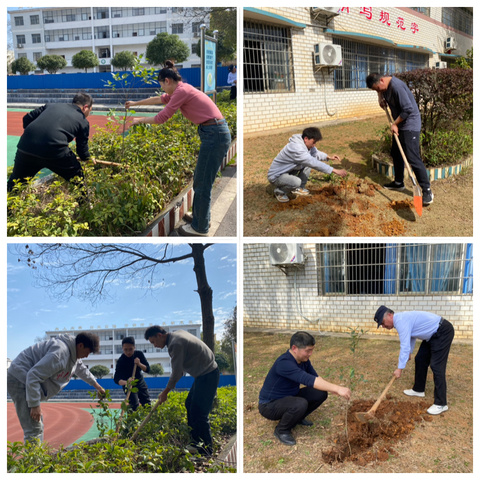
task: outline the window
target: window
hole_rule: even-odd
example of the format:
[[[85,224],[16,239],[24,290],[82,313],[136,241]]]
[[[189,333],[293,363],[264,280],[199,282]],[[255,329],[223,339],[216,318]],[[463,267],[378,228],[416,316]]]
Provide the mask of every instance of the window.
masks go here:
[[[318,279],[319,295],[337,295],[428,294],[473,294],[473,244],[384,244],[327,244],[317,245]]]
[[[453,28],[470,35],[473,35],[473,12],[463,7],[442,7],[442,22],[446,25]]]
[[[23,17],[14,17],[15,26],[22,26],[24,25],[24,21]]]
[[[172,34],[182,34],[183,32],[183,25],[182,23],[178,23],[176,24],[172,24]]]
[[[430,7],[410,7],[411,9],[423,14],[429,17],[430,17]]]
[[[19,46],[24,46],[26,42],[25,37],[25,35],[17,35],[16,37],[17,43],[16,41],[18,47],[22,48]]]
[[[400,72],[413,70],[428,67],[428,55],[415,52],[368,44],[361,43],[349,40],[334,38],[333,43],[342,46],[342,66],[334,70],[334,82],[336,90],[349,89],[359,89],[366,88],[366,78],[370,72],[377,72],[383,75],[389,75]]]
[[[32,43],[35,44],[41,43],[41,35],[39,34],[32,34]]]
[[[30,24],[33,25],[38,25],[40,23],[39,19],[39,15],[31,15],[30,18]]]
[[[291,92],[295,91],[294,82],[292,47],[290,28],[252,22],[244,22],[244,92],[270,93]]]
[[[141,16],[145,15],[145,9],[143,8],[134,8],[133,11],[133,16]]]
[[[34,52],[33,55],[33,59],[36,63],[42,56],[42,53],[40,52]]]

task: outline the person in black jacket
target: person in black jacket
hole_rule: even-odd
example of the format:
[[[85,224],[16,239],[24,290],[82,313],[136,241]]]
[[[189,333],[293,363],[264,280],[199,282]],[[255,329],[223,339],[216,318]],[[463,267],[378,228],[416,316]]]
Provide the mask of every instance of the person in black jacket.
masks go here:
[[[143,376],[142,372],[149,373],[150,367],[143,352],[135,349],[135,341],[133,337],[125,337],[122,341],[122,347],[123,353],[117,361],[114,377],[115,383],[122,386],[126,394],[128,390],[127,385],[133,381],[132,376],[134,365],[137,365],[135,376],[137,383],[134,387],[138,389],[138,393],[131,392],[129,399],[130,408],[135,411],[141,402],[142,406],[151,403],[147,385]]]
[[[16,182],[23,183],[29,178],[33,178],[41,169],[46,168],[69,181],[75,177],[83,178],[83,171],[77,157],[86,162],[90,157],[88,145],[89,131],[89,123],[87,118],[91,111],[93,104],[93,99],[89,94],[81,92],[76,94],[71,104],[61,103],[50,103],[31,111],[23,117],[24,132],[18,143],[13,171],[7,183],[7,191],[11,192]],[[68,146],[75,138],[77,155]]]

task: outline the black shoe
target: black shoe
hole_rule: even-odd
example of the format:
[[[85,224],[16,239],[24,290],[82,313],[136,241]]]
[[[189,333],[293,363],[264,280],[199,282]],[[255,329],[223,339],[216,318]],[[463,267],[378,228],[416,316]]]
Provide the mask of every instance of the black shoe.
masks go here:
[[[423,191],[423,196],[422,201],[424,206],[427,206],[433,203],[434,196],[432,191],[430,190],[432,189],[428,189]]]
[[[402,191],[406,188],[405,187],[404,183],[399,183],[395,181],[389,183],[384,185],[383,187],[390,190],[401,191]]]
[[[276,427],[274,433],[275,437],[281,442],[287,445],[291,446],[296,445],[296,442],[294,438],[291,433],[279,433],[277,429],[279,427]]]
[[[299,421],[297,425],[308,426],[313,426],[313,422],[310,421],[304,418],[304,420],[303,418],[300,422]]]

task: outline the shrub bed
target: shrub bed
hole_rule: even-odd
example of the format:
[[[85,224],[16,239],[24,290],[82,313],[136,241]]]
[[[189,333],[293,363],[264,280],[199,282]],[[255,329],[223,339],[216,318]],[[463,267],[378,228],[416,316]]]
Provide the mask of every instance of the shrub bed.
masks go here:
[[[191,472],[198,471],[198,463],[199,457],[191,454],[185,449],[189,442],[189,431],[184,403],[188,392],[170,392],[167,402],[158,408],[133,443],[130,438],[150,410],[149,406],[140,408],[135,412],[128,412],[123,418],[123,422],[119,434],[115,433],[118,412],[101,405],[103,413],[97,418],[97,426],[105,441],[76,443],[73,447],[52,451],[47,445],[37,442],[24,444],[20,442],[7,442],[7,472],[12,473],[160,473]],[[223,387],[218,389],[217,396],[210,418],[212,434],[214,441],[214,457],[218,454],[222,446],[231,435],[236,432],[236,387]],[[203,464],[203,471],[232,472],[236,470],[211,461]]]
[[[163,125],[141,125],[130,129],[128,135],[123,135],[123,126],[113,115],[107,127],[94,135],[90,142],[90,152],[96,159],[117,163],[121,165],[84,164],[86,198],[82,198],[79,188],[62,181],[39,185],[30,183],[16,187],[14,193],[7,196],[7,236],[129,236],[141,234],[149,223],[192,179],[200,143],[196,126],[178,113]],[[233,140],[236,136],[236,102],[220,102],[218,105],[228,122]]]

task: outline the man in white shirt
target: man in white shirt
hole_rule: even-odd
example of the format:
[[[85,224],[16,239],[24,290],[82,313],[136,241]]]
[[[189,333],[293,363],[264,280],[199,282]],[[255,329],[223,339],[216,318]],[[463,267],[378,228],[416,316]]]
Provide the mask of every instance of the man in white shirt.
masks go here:
[[[413,388],[403,392],[409,396],[424,397],[428,366],[432,369],[434,377],[434,404],[426,411],[434,416],[448,410],[447,400],[446,371],[448,356],[454,336],[454,329],[451,323],[440,316],[433,313],[420,311],[411,311],[396,313],[385,306],[380,306],[375,314],[374,320],[377,324],[377,329],[381,326],[389,330],[395,328],[399,334],[400,346],[400,351],[397,368],[393,373],[396,378],[400,377],[415,347],[416,339],[423,340],[415,357],[415,382]]]

